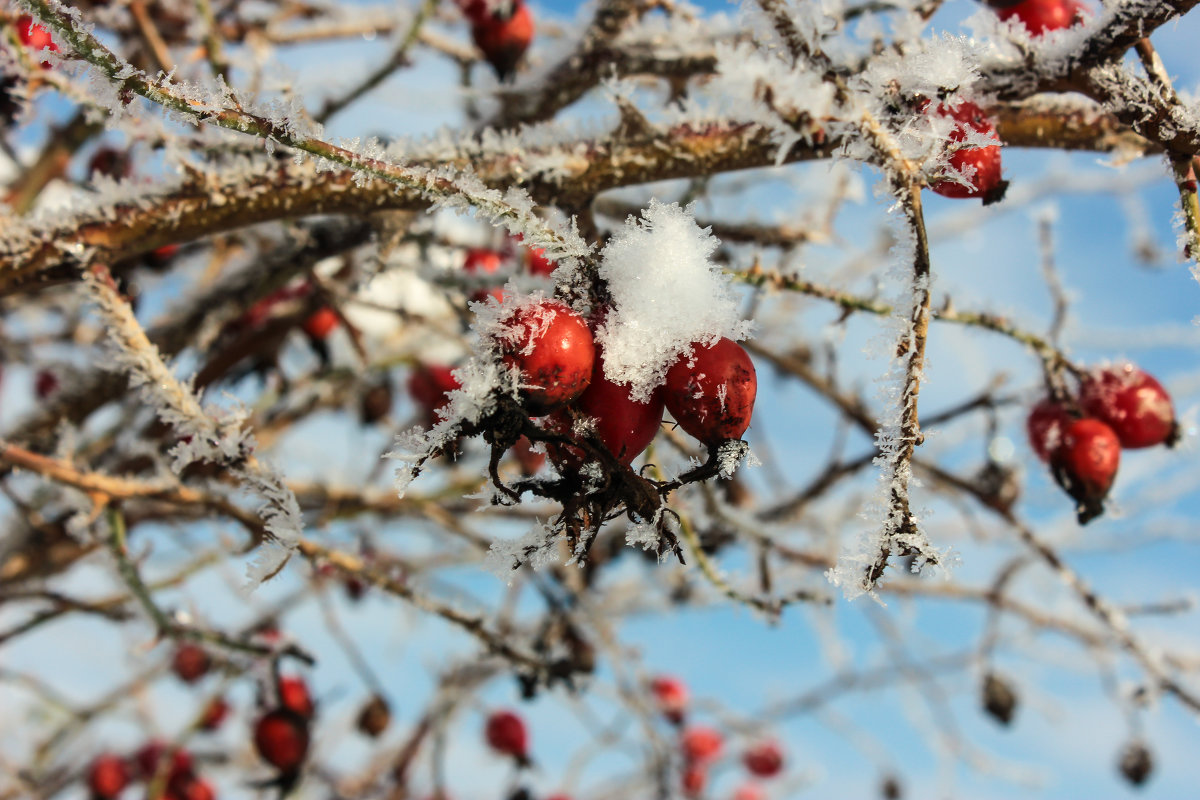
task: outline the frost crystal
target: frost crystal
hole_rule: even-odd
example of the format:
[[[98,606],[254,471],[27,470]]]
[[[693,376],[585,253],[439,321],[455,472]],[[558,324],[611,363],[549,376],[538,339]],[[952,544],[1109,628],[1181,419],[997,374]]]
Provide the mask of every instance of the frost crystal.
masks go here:
[[[631,396],[637,401],[647,402],[653,389],[662,382],[669,367],[695,343],[712,344],[722,337],[738,340],[748,337],[752,324],[741,319],[729,280],[710,259],[719,244],[708,229],[701,229],[695,222],[690,209],[652,201],[640,219],[631,218],[613,235],[603,252],[599,273],[607,285],[613,306],[595,335],[604,355],[604,376],[615,383],[632,385]]]

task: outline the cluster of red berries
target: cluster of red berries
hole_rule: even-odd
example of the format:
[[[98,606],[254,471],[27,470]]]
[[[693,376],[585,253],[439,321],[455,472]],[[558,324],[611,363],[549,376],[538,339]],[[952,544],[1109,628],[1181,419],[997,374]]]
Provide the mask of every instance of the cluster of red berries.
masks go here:
[[[136,782],[162,785],[162,793],[158,795],[163,800],[215,800],[216,795],[212,784],[198,775],[191,755],[182,748],[170,748],[162,741],[154,740],[146,744],[130,757],[124,757],[111,753],[104,753],[94,758],[88,769],[86,783],[92,800],[114,800],[130,785]]]
[[[651,680],[650,687],[658,711],[672,724],[680,728],[679,745],[683,760],[683,771],[681,777],[682,792],[690,798],[702,794],[706,785],[709,767],[720,755],[724,746],[723,736],[715,728],[699,725],[684,726],[690,698],[686,684],[676,677],[661,675]],[[755,778],[771,778],[781,774],[784,766],[784,753],[778,742],[769,739],[754,743],[743,752],[742,761],[748,773]],[[754,783],[746,783],[737,790],[736,797],[745,800],[765,796],[760,787]]]
[[[1170,396],[1157,380],[1131,363],[1094,369],[1080,377],[1078,393],[1074,396],[1049,395],[1034,406],[1027,420],[1027,429],[1032,448],[1041,460],[1049,463],[1057,482],[1077,503],[1079,521],[1082,525],[1102,513],[1104,500],[1114,481],[1119,464],[1121,448],[1134,449],[1174,443],[1179,435]]]
[[[515,72],[516,67],[532,41],[534,33],[533,17],[524,0],[457,0],[464,15],[471,24],[473,41],[493,68],[501,81],[508,80]]]
[[[526,411],[533,416],[547,416],[546,429],[563,433],[572,431],[573,420],[581,417],[595,420],[594,435],[609,453],[626,466],[652,442],[666,409],[687,432],[710,447],[730,439],[740,439],[749,425],[757,388],[756,372],[747,353],[739,344],[723,337],[713,344],[697,343],[670,368],[663,384],[654,389],[648,402],[640,402],[631,397],[631,387],[610,381],[604,374],[603,354],[596,345],[589,322],[563,304],[553,300],[540,300],[520,305],[502,320],[495,344],[505,366],[519,372],[520,394]],[[560,468],[577,469],[587,458],[578,448],[569,445],[550,447],[550,456]]]
[[[1087,7],[1078,0],[986,0],[987,5],[995,9],[999,18],[1004,22],[1014,18],[1025,27],[1031,36],[1039,37],[1049,32],[1068,28],[1083,22],[1088,12]]]

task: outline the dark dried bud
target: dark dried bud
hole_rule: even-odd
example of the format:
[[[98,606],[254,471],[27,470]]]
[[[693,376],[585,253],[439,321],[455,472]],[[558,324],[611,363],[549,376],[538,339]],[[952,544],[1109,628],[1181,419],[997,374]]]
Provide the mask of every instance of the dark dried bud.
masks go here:
[[[1012,686],[1005,680],[989,672],[984,678],[982,697],[983,705],[988,714],[1004,725],[1010,725],[1018,704],[1018,698]]]
[[[887,776],[884,780],[881,786],[881,796],[886,800],[899,800],[902,796],[901,786],[897,778],[893,776]]]
[[[360,419],[363,425],[373,425],[386,417],[391,411],[393,403],[393,392],[390,383],[385,379],[380,383],[376,384],[367,389],[361,397],[360,406]]]
[[[1143,742],[1135,740],[1126,745],[1120,756],[1119,769],[1121,773],[1132,786],[1140,786],[1147,780],[1153,769],[1153,758],[1148,748]]]
[[[389,705],[383,697],[377,694],[369,698],[360,710],[356,722],[358,730],[371,738],[377,738],[386,730],[390,723],[391,717]]]

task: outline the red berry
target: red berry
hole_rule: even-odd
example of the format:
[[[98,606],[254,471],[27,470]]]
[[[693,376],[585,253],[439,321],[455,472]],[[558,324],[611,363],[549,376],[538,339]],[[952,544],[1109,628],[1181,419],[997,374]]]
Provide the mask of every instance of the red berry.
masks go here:
[[[573,405],[584,415],[593,419],[597,438],[619,462],[628,466],[653,440],[661,425],[664,408],[664,392],[656,388],[648,402],[642,403],[632,400],[630,386],[611,382],[603,375],[603,358],[595,360],[592,377],[587,388]],[[587,459],[584,452],[577,447],[556,445],[548,448],[554,462],[560,469],[577,470]],[[570,418],[564,409],[551,418],[550,429],[562,432],[570,432]]]
[[[279,679],[278,686],[278,692],[281,707],[288,710],[305,719],[309,719],[314,716],[315,708],[309,689],[305,681],[297,676],[284,676]]]
[[[43,369],[38,372],[35,378],[35,393],[38,399],[45,400],[49,398],[59,387],[59,381],[55,373],[47,369]]]
[[[139,749],[133,758],[138,778],[148,781],[156,777],[161,769],[166,768],[168,781],[173,782],[183,781],[193,775],[193,763],[190,754],[182,748],[174,750],[168,767],[163,763],[168,751],[168,746],[162,741],[152,740]]]
[[[479,274],[493,274],[500,268],[502,260],[500,254],[493,250],[487,249],[472,249],[467,252],[463,267],[465,272]]]
[[[766,800],[766,792],[759,784],[753,783],[744,783],[736,789],[733,796],[733,800]]]
[[[472,36],[475,44],[481,50],[501,81],[508,79],[515,71],[515,67],[531,43],[534,33],[533,17],[523,0],[512,0],[508,2],[493,3],[494,9],[472,14]]]
[[[544,248],[532,247],[527,250],[527,262],[528,270],[531,274],[546,277],[550,277],[558,265],[545,256]]]
[[[1033,407],[1026,422],[1027,432],[1031,446],[1040,460],[1048,462],[1062,441],[1062,431],[1072,421],[1072,417],[1065,406],[1048,397],[1042,400]]]
[[[500,335],[498,345],[505,365],[520,370],[521,393],[531,413],[539,416],[578,397],[590,383],[595,361],[595,348],[592,335],[584,319],[560,302],[545,300],[518,307],[502,324],[504,332]]]
[[[699,345],[677,360],[667,373],[665,387],[666,408],[685,431],[706,444],[714,444],[727,439],[740,439],[750,423],[757,389],[756,372],[748,354],[739,344],[727,338],[722,338],[712,347]]]
[[[676,677],[661,674],[653,679],[650,687],[659,710],[667,719],[676,724],[681,722],[689,704],[690,694],[686,685]]]
[[[714,759],[720,754],[723,744],[723,736],[714,729],[703,726],[693,726],[684,730],[681,739],[681,745],[686,761],[697,763],[707,762]]]
[[[296,773],[304,762],[309,744],[308,720],[287,708],[278,708],[265,713],[255,724],[253,736],[256,749],[263,759],[283,773]]]
[[[1063,472],[1067,480],[1089,497],[1101,498],[1108,493],[1118,468],[1120,457],[1120,443],[1117,436],[1108,425],[1097,419],[1085,418],[1071,422],[1064,430],[1062,443],[1052,456],[1052,464]]]
[[[340,317],[332,308],[325,306],[312,313],[304,322],[302,326],[306,334],[314,340],[324,340],[340,323]]]
[[[120,150],[110,147],[102,147],[95,152],[89,161],[88,170],[89,175],[99,174],[115,179],[128,178],[132,171],[132,162],[127,151]]]
[[[524,722],[520,716],[510,710],[500,710],[492,713],[486,721],[485,735],[488,745],[499,753],[511,756],[521,763],[528,762],[528,733]]]
[[[217,730],[228,715],[230,707],[226,700],[222,697],[216,697],[206,706],[199,725],[200,729],[209,732]]]
[[[186,683],[193,684],[202,678],[210,669],[212,664],[211,658],[205,649],[199,645],[189,642],[185,642],[176,649],[172,662],[172,669],[176,676]]]
[[[1031,36],[1038,37],[1050,31],[1068,28],[1083,22],[1088,14],[1087,6],[1077,0],[1026,0],[997,11],[999,18],[1004,21],[1015,18],[1027,29]]]
[[[983,146],[972,145],[953,150],[949,157],[949,165],[965,176],[970,185],[947,179],[936,180],[931,186],[935,193],[951,198],[963,198],[982,197],[986,200],[995,194],[1002,184],[1001,169],[1001,151],[995,128],[976,104],[965,100],[952,110],[940,104],[935,113],[953,119],[957,124],[948,137],[951,147],[966,140],[968,129],[985,135],[997,141],[997,145]]]
[[[129,768],[124,759],[109,753],[98,755],[92,762],[88,771],[87,784],[93,798],[97,800],[111,800],[117,797],[130,781]]]
[[[34,21],[31,15],[21,15],[17,21],[17,33],[23,45],[36,52],[46,49],[56,53],[59,49],[54,42],[48,29]],[[52,65],[44,60],[41,64],[42,69],[49,69]]]
[[[779,743],[772,741],[766,741],[754,745],[743,754],[743,761],[748,771],[759,777],[768,778],[779,774],[783,767],[783,753]]]
[[[1080,402],[1085,412],[1099,419],[1111,427],[1125,448],[1138,448],[1158,445],[1173,439],[1176,431],[1176,424],[1170,396],[1156,379],[1129,363],[1100,369],[1091,373],[1081,382]]]
[[[452,373],[453,367],[441,365],[421,365],[412,372],[408,380],[408,392],[422,409],[428,425],[434,424],[440,417],[439,413],[449,401],[448,396],[451,391],[458,389],[461,385]]]
[[[216,794],[212,784],[203,779],[197,778],[186,783],[183,788],[181,800],[215,800]]]
[[[696,763],[692,763],[685,766],[682,776],[681,782],[684,795],[690,797],[694,797],[700,795],[704,790],[707,780],[707,770],[701,765]]]

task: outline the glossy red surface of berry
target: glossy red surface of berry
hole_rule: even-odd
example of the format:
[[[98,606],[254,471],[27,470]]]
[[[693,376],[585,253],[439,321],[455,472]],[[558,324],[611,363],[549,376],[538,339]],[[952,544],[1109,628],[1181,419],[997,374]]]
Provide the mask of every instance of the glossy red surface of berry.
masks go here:
[[[521,394],[531,415],[541,415],[578,397],[591,381],[596,354],[592,334],[583,318],[558,301],[545,300],[518,307],[502,324],[505,331],[498,343],[503,362],[520,370]]]
[[[59,49],[54,42],[49,30],[40,24],[36,23],[31,15],[22,15],[17,20],[16,27],[19,38],[25,46],[36,52],[46,49],[56,53]],[[42,62],[41,67],[48,70],[51,66],[50,62]]]
[[[212,663],[210,655],[202,646],[191,642],[184,642],[177,647],[172,660],[172,670],[179,679],[189,684],[195,683],[208,673]]]
[[[130,782],[131,778],[129,767],[124,759],[110,753],[105,753],[96,757],[89,766],[87,778],[87,785],[92,797],[98,800],[111,800],[117,797]]]
[[[1120,462],[1120,443],[1116,435],[1108,425],[1097,419],[1085,418],[1071,422],[1064,430],[1062,443],[1053,456],[1052,463],[1064,470],[1069,479],[1078,483],[1089,496],[1101,497],[1107,493],[1115,477]]]
[[[478,248],[467,251],[463,266],[464,271],[469,273],[486,274],[493,274],[500,268],[502,261],[501,255],[494,250]]]
[[[604,377],[602,359],[598,359],[595,364],[591,381],[574,406],[581,414],[594,420],[594,430],[597,438],[620,463],[628,465],[650,445],[660,428],[664,411],[664,391],[656,389],[647,403],[641,403],[632,399],[629,386],[613,383]],[[555,464],[561,469],[577,469],[588,460],[584,451],[577,447],[556,445],[548,448]],[[571,426],[569,414],[564,410],[557,413],[551,422],[551,429],[569,433]]]
[[[308,685],[303,679],[297,676],[284,676],[279,679],[278,690],[280,705],[285,708],[306,719],[313,717],[315,708]]]
[[[1049,461],[1053,453],[1061,443],[1063,430],[1073,419],[1065,406],[1048,397],[1037,403],[1031,410],[1026,422],[1026,428],[1030,444],[1036,455],[1043,461]]]
[[[969,130],[980,133],[997,141],[997,145],[983,146],[970,145],[951,150],[949,158],[950,167],[965,176],[969,185],[946,179],[937,180],[930,186],[935,193],[951,198],[988,197],[1001,186],[1001,150],[994,126],[977,105],[968,101],[964,101],[952,109],[939,104],[936,113],[953,119],[957,124],[948,137],[951,149],[966,141]]]
[[[1087,7],[1077,0],[1025,0],[997,11],[999,18],[1004,21],[1016,19],[1027,29],[1031,36],[1037,37],[1051,31],[1069,28],[1084,21],[1087,16]]]
[[[704,726],[692,726],[683,731],[681,738],[681,747],[685,758],[692,762],[705,762],[715,759],[721,752],[723,745],[723,737],[717,730]]]
[[[1080,384],[1080,403],[1086,413],[1099,419],[1111,427],[1124,448],[1138,448],[1154,446],[1168,441],[1174,436],[1176,428],[1175,416],[1170,396],[1157,380],[1132,364],[1126,363],[1093,371]]]
[[[782,770],[784,761],[782,749],[778,743],[773,741],[765,741],[751,746],[743,755],[743,762],[749,772],[759,777],[768,778],[779,774]]]
[[[284,773],[296,773],[305,760],[309,744],[308,720],[287,708],[277,708],[266,713],[256,721],[252,737],[256,748],[262,759]]]
[[[545,256],[544,248],[532,247],[527,250],[527,264],[528,270],[531,274],[546,277],[550,277],[556,268],[557,264]]]
[[[514,0],[510,3],[497,3],[493,9],[472,16],[472,39],[503,82],[510,77],[532,41],[534,33],[533,16],[523,0]]]
[[[526,760],[528,753],[528,733],[523,719],[513,711],[501,710],[492,713],[487,719],[485,729],[485,737],[488,745],[498,753],[511,756],[519,760]]]
[[[698,345],[677,360],[667,373],[665,384],[665,401],[667,409],[686,432],[706,444],[714,444],[727,439],[740,439],[750,424],[757,390],[756,372],[749,356],[738,343],[723,337],[713,346]]]
[[[408,388],[410,394],[423,411],[427,422],[433,424],[439,417],[438,413],[449,401],[448,395],[451,391],[460,388],[460,383],[453,375],[453,368],[445,365],[420,365],[409,375]]]
[[[330,307],[321,307],[305,319],[302,327],[306,334],[314,339],[323,340],[340,324],[340,319],[337,313]]]
[[[686,711],[690,701],[690,693],[685,683],[677,678],[669,675],[658,675],[651,681],[650,688],[659,711],[671,721],[677,723],[681,721]]]

